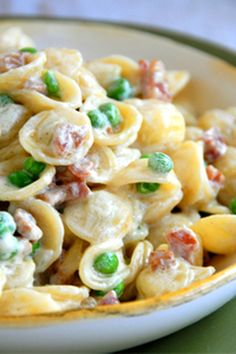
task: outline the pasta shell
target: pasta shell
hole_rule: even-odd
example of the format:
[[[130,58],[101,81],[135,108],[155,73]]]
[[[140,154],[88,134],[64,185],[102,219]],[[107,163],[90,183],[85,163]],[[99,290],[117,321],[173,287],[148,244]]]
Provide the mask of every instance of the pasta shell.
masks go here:
[[[169,85],[169,89],[172,96],[176,96],[188,83],[190,79],[190,75],[189,72],[185,71],[176,71],[172,70],[174,71],[167,71],[166,73],[166,77]]]
[[[75,109],[80,107],[82,102],[81,97],[81,91],[77,83],[72,79],[64,75],[59,72],[55,72],[55,76],[60,88],[61,99],[54,99],[34,90],[26,89],[22,88],[18,90],[13,90],[11,93],[11,97],[17,101],[22,103],[34,113],[38,113],[45,110],[58,109],[62,109],[68,107],[75,108]]]
[[[106,89],[110,84],[116,80],[121,77],[121,68],[118,64],[105,63],[98,60],[96,60],[86,63],[86,67],[89,71],[93,73],[100,85]]]
[[[17,139],[7,145],[6,147],[0,149],[0,162],[11,159],[12,157],[16,156],[23,155],[26,153],[23,148],[20,144],[18,140]]]
[[[81,302],[88,297],[88,289],[84,287],[76,287],[66,285],[68,286],[52,286],[34,287],[30,289],[22,288],[13,289],[4,291],[0,300],[0,316],[6,317],[9,316],[17,316],[32,315],[43,314],[80,308]]]
[[[88,183],[106,183],[111,179],[113,174],[114,174],[114,170],[116,166],[116,159],[115,155],[111,149],[109,147],[105,146],[94,145],[86,156],[93,163],[93,167],[91,170],[90,174],[87,179]]]
[[[59,264],[57,272],[52,274],[50,277],[50,283],[53,284],[69,284],[71,281],[76,271],[78,270],[81,259],[85,250],[88,245],[87,243],[77,237],[76,238],[71,246],[67,248],[67,250],[60,261]]]
[[[202,218],[190,227],[202,238],[203,246],[207,251],[219,254],[227,254],[232,253],[236,251],[236,216],[234,215],[215,215],[203,218]]]
[[[93,289],[97,290],[108,291],[115,287],[119,283],[125,279],[129,275],[129,270],[124,261],[122,254],[120,250],[123,244],[122,239],[110,239],[105,242],[102,242],[98,244],[88,247],[85,251],[82,257],[79,267],[79,275],[85,285]],[[115,273],[107,275],[96,271],[93,265],[95,258],[101,254],[108,251],[116,253],[119,260],[119,265],[117,270]]]
[[[72,78],[76,75],[83,62],[82,56],[80,52],[74,49],[62,48],[46,48],[45,51],[47,59],[46,64],[47,68],[55,70],[63,74]]]
[[[44,52],[38,52],[37,54],[33,54],[29,63],[23,66],[13,69],[1,74],[0,77],[0,92],[4,92],[12,94],[12,91],[15,90],[20,89],[24,83],[28,80],[33,76],[41,72],[46,61],[46,56]]]
[[[222,172],[225,177],[225,180],[224,187],[220,190],[219,195],[219,199],[224,205],[228,206],[233,198],[235,198],[236,194],[236,162],[235,158],[236,154],[236,148],[229,146],[227,149],[226,153],[222,156],[215,162],[215,166]]]
[[[143,221],[144,215],[146,211],[146,205],[133,195],[128,199],[130,199],[132,206],[132,211],[133,217],[132,224],[129,231],[126,235],[124,239],[124,243],[126,248],[128,248],[132,247],[138,243],[136,242],[142,241],[148,236],[149,230],[148,225],[146,225]]]
[[[185,122],[183,116],[172,103],[164,103],[155,99],[148,99],[144,100],[138,99],[130,99],[125,101],[134,106],[141,112],[143,119],[141,127],[138,134],[137,142],[142,150],[146,152],[154,152],[159,150],[163,150],[174,147],[179,144],[184,140],[185,132]]]
[[[169,214],[166,215],[162,218],[158,220],[156,224],[151,227],[150,230],[148,237],[148,240],[153,244],[154,248],[158,247],[162,244],[167,242],[166,237],[167,233],[172,229],[178,227],[188,227],[201,218],[197,211],[193,210],[188,210],[190,211],[185,212]]]
[[[174,101],[175,107],[180,111],[184,118],[185,122],[187,126],[197,126],[198,124],[197,114],[196,107],[189,101],[186,98],[182,97],[180,99],[178,95],[177,97]]]
[[[35,219],[37,224],[43,232],[42,238],[40,239],[41,247],[36,253],[34,258],[36,262],[36,268],[37,272],[42,272],[46,270],[60,255],[62,250],[62,246],[64,233],[64,227],[58,212],[49,204],[41,200],[30,198],[20,202],[10,204],[9,210],[12,214],[16,208],[21,208],[27,211],[32,214]]]
[[[1,191],[0,196],[0,200],[5,201],[12,201],[23,200],[32,196],[36,194],[50,184],[55,174],[55,168],[52,166],[47,166],[44,170],[40,175],[39,179],[23,188],[19,188],[15,186],[9,182],[6,176],[10,173],[18,170],[23,167],[23,162],[25,159],[25,154],[18,157],[14,157],[4,162],[0,162],[0,189]]]
[[[88,97],[93,96],[104,97],[106,96],[106,92],[103,88],[97,81],[93,73],[84,67],[80,67],[80,68],[74,78],[75,80],[78,84],[81,90],[82,96],[82,100],[85,101]]]
[[[69,108],[58,108],[56,109],[42,112],[32,117],[22,128],[19,133],[20,142],[24,149],[30,153],[36,160],[55,165],[70,165],[86,155],[93,143],[93,137],[92,130],[89,118],[86,115]],[[72,150],[68,156],[62,157],[55,155],[52,150],[51,143],[55,130],[59,125],[68,123],[77,127],[86,127],[86,134],[83,140],[78,147]]]
[[[14,171],[21,169],[23,165],[23,163],[26,157],[28,156],[26,152],[23,151],[19,156],[15,156],[5,160],[5,161],[0,162],[0,176],[5,176],[9,174]]]
[[[0,148],[6,146],[15,139],[17,135],[19,130],[31,115],[31,112],[23,106],[22,105],[14,104],[8,104],[8,105],[0,107]]]
[[[96,61],[108,64],[115,65],[119,66],[121,70],[121,76],[127,79],[133,86],[137,86],[138,85],[139,77],[139,66],[137,62],[130,58],[126,56],[122,55],[119,55],[115,54],[117,55],[112,55],[101,58],[96,60]]]
[[[91,110],[96,109],[102,104],[110,102],[117,106],[117,107],[120,112],[122,119],[118,132],[110,133],[107,132],[106,129],[93,129],[94,136],[94,140],[97,145],[116,146],[118,145],[127,146],[131,145],[136,139],[137,135],[142,123],[142,117],[136,108],[131,105],[106,98],[104,99],[96,97],[92,97],[87,100],[81,108],[81,112],[85,112],[87,113]]]
[[[186,141],[171,155],[173,159],[174,163],[174,169],[179,180],[180,180],[184,194],[183,198],[180,205],[183,207],[192,206],[199,202],[206,202],[214,198],[215,194],[209,182],[206,172],[203,156],[203,146],[201,142]]]
[[[20,263],[14,263],[6,266],[5,270],[5,274],[7,274],[6,283],[4,287],[4,289],[10,289],[22,287],[31,287],[33,284],[34,280],[35,264],[31,258],[26,259],[22,259]]]
[[[234,116],[231,112],[223,110],[217,109],[213,109],[215,110],[209,110],[204,113],[199,117],[198,122],[199,127],[205,130],[212,128],[210,127],[218,127],[223,136],[227,144],[234,146],[236,146],[236,129],[235,125],[236,121],[236,116]]]
[[[148,261],[150,255],[153,250],[153,246],[150,242],[145,240],[146,241],[140,242],[138,243],[135,248],[133,252],[129,266],[129,274],[127,278],[125,279],[125,283],[128,284],[132,283],[136,278],[140,272],[146,265]]]
[[[169,183],[169,180],[172,180],[172,175],[168,173],[169,174],[158,173],[154,171],[150,168],[148,166],[148,159],[138,159],[133,162],[123,169],[113,177],[113,179],[108,183],[117,187],[118,187],[129,184],[134,184],[140,182],[154,182],[162,184],[165,183]]]
[[[109,192],[104,190],[91,192],[85,200],[78,200],[69,204],[64,211],[64,221],[73,233],[83,239],[93,244],[98,244],[110,239],[116,240],[115,239],[124,237],[128,231],[132,221],[132,211],[131,206],[127,198]]]
[[[33,47],[35,46],[33,40],[24,33],[21,28],[17,27],[11,27],[0,33],[0,52],[8,52],[12,50],[19,49],[26,47]]]
[[[166,293],[170,293],[179,289],[185,288],[195,281],[201,280],[206,278],[213,274],[215,270],[214,267],[203,267],[193,266],[184,260],[180,258],[175,258],[175,265],[164,271],[161,269],[154,271],[150,270],[150,266],[143,269],[138,276],[136,284],[140,298],[145,298],[153,296],[160,296]]]
[[[193,126],[188,126],[187,128],[186,126],[186,131],[185,140],[190,140],[197,141],[201,140],[203,136],[203,132],[204,132],[203,130],[197,127]]]
[[[115,174],[117,173],[128,165],[133,161],[140,157],[140,152],[136,149],[121,147],[114,148],[112,149],[106,146],[94,145],[86,156],[93,164],[93,168],[91,169],[90,174],[87,179],[88,183],[101,183],[105,184],[109,183]]]
[[[182,200],[183,194],[180,183],[173,172],[171,172],[167,183],[163,183],[157,191],[148,195],[139,196],[141,200],[146,206],[146,210],[144,218],[144,222],[150,223],[151,224],[155,224],[158,220],[160,218],[167,214]]]
[[[0,297],[1,297],[3,289],[5,285],[6,281],[6,277],[5,273],[1,268],[0,271]]]

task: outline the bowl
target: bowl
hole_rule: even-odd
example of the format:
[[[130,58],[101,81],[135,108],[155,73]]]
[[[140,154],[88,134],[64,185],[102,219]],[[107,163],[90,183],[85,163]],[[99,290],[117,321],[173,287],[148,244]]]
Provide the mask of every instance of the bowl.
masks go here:
[[[195,283],[187,288],[165,295],[144,300],[92,309],[75,310],[62,313],[19,317],[0,318],[0,339],[2,352],[15,352],[20,349],[24,353],[31,352],[80,353],[107,352],[116,351],[145,343],[163,337],[189,325],[208,315],[233,298],[236,294],[236,260],[229,257],[222,269],[209,278]],[[161,58],[169,69],[187,69],[192,75],[193,79],[188,87],[188,96],[199,111],[212,108],[222,108],[235,104],[236,69],[230,64],[236,63],[236,56],[223,50],[218,51],[229,63],[207,53],[177,41],[187,42],[191,39],[174,34],[174,40],[165,37],[171,35],[162,30],[159,34],[152,29],[140,29],[130,26],[122,26],[106,23],[85,22],[76,20],[44,19],[1,19],[0,24],[0,31],[7,27],[14,26],[19,26],[33,38],[39,48],[54,46],[77,48],[83,53],[84,58],[89,59],[114,53],[126,55],[136,59],[143,57],[151,58],[156,57]],[[192,44],[202,47],[208,51],[215,48],[193,39]]]

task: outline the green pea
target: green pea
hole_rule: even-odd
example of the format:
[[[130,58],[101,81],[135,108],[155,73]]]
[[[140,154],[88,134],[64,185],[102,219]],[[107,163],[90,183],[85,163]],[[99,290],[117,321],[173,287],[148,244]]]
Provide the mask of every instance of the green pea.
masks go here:
[[[36,177],[38,177],[43,170],[44,170],[46,165],[44,163],[34,160],[34,158],[32,157],[28,157],[24,162],[24,164],[23,164],[26,171]]]
[[[236,198],[233,198],[230,203],[229,207],[232,213],[232,214],[236,214]]]
[[[127,80],[123,78],[120,78],[118,79],[111,83],[112,84],[108,87],[107,92],[108,97],[121,101],[125,99],[130,98],[133,94],[133,90],[128,80]]]
[[[99,110],[104,113],[107,117],[112,127],[117,127],[121,122],[121,118],[120,113],[117,107],[112,103],[106,103],[99,106]]]
[[[32,47],[23,47],[25,48],[21,48],[20,51],[23,52],[27,52],[32,54],[36,54],[37,53],[37,49]]]
[[[32,246],[32,256],[34,256],[36,252],[41,246],[41,245],[40,241],[37,241],[33,243]]]
[[[123,294],[125,289],[125,285],[123,281],[121,282],[115,286],[113,290],[116,292],[118,298],[120,298]]]
[[[97,271],[104,274],[111,274],[115,273],[118,268],[119,264],[119,262],[118,258],[116,254],[111,252],[106,252],[101,254],[95,259],[95,260],[93,265],[96,271]]]
[[[123,295],[125,287],[125,285],[123,281],[121,282],[115,286],[112,290],[114,290],[116,293],[118,298],[119,298]],[[94,290],[93,292],[94,296],[101,297],[105,296],[107,292],[99,290]]]
[[[160,173],[166,173],[170,172],[173,168],[174,167],[172,159],[167,155],[161,152],[156,152],[151,155],[148,160],[148,166],[154,171]]]
[[[6,94],[2,93],[0,95],[0,106],[5,106],[9,104],[13,104],[14,102],[10,96]]]
[[[16,238],[9,233],[5,235],[5,237],[0,239],[0,261],[4,261],[9,260],[15,257],[18,253],[19,246],[19,242],[17,238]]]
[[[92,110],[87,113],[89,114],[87,114],[90,119],[91,123],[94,128],[102,128],[107,125],[108,121],[107,116],[103,113],[98,110]]]
[[[0,213],[0,238],[4,237],[7,233],[13,234],[16,230],[16,225],[14,220],[12,216],[8,212],[2,211]]]
[[[20,188],[24,187],[34,182],[34,180],[33,176],[26,171],[22,170],[11,173],[7,177],[11,184],[12,184]]]
[[[153,183],[139,182],[141,183],[137,183],[136,186],[137,192],[139,192],[141,194],[147,194],[152,193],[156,191],[160,188],[160,184],[158,183]]]
[[[105,296],[107,292],[100,290],[94,290],[93,292],[94,296],[101,297]]]
[[[145,154],[141,155],[140,159],[141,158],[142,159],[146,158],[150,158],[152,155],[152,153],[148,153],[150,154]]]
[[[57,98],[61,98],[60,92],[60,88],[55,75],[54,71],[50,70],[49,70],[45,72],[43,76],[43,80],[47,88],[48,97],[49,96]]]

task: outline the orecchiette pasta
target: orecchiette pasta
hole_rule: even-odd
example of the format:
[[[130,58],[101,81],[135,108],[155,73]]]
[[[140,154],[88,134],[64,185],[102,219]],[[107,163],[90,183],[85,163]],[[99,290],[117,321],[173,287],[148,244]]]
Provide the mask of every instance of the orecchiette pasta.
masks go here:
[[[142,116],[134,106],[122,102],[114,101],[109,100],[108,98],[102,99],[95,97],[91,97],[91,99],[88,99],[81,108],[81,111],[89,114],[89,112],[96,109],[100,106],[107,103],[111,103],[115,105],[119,111],[121,117],[121,121],[118,127],[112,131],[105,125],[103,129],[93,129],[94,139],[95,143],[99,145],[116,146],[122,145],[123,146],[128,146],[132,144],[136,140],[138,132],[142,123]]]
[[[34,78],[32,78],[32,87],[30,87],[31,83],[29,85],[17,90],[13,90],[11,94],[12,98],[19,102],[23,104],[33,112],[38,113],[42,111],[59,108],[67,108],[65,107],[79,108],[81,105],[81,91],[80,89],[74,80],[60,73],[55,71],[55,77],[59,85],[60,89],[60,98],[55,99],[47,96],[33,87],[34,82]],[[38,79],[36,76],[35,81]]]
[[[93,244],[100,243],[110,239],[123,238],[128,231],[132,221],[132,211],[130,203],[128,199],[118,195],[117,195],[104,190],[100,191],[93,191],[85,200],[73,202],[65,208],[64,214],[65,216],[64,220],[67,225],[75,235]],[[122,213],[122,220],[120,219],[119,214]]]
[[[19,130],[30,117],[31,116],[31,112],[23,106],[22,105],[14,104],[9,104],[0,108],[0,148],[1,148],[7,145],[16,138]]]
[[[40,228],[42,230],[41,247],[35,254],[34,257],[36,264],[36,272],[42,272],[46,270],[60,255],[62,250],[63,239],[64,233],[64,227],[58,212],[49,204],[39,199],[30,198],[21,202],[12,202],[9,207],[9,211],[13,214],[15,209],[21,208],[30,213],[35,219],[37,224]]]
[[[17,89],[20,89],[24,83],[28,80],[33,76],[38,74],[42,72],[43,67],[46,61],[46,56],[44,52],[39,52],[34,54],[17,51],[15,52],[5,53],[0,55],[1,72],[0,81],[0,88],[1,92],[10,92]]]
[[[76,50],[72,49],[62,48],[49,48],[45,50],[45,51],[47,59],[46,66],[47,68],[56,70],[65,75],[73,78],[75,77],[83,62],[82,56],[80,52]]]
[[[57,108],[56,110],[44,111],[34,116],[32,116],[19,132],[20,143],[35,159],[49,164],[60,165],[69,165],[84,157],[93,143],[93,138],[92,131],[89,119],[85,114],[74,111],[68,108]]]
[[[32,39],[28,36],[18,27],[11,27],[3,31],[0,35],[0,52],[7,52],[13,50],[20,49],[26,47],[34,47],[34,43]]]
[[[173,104],[159,101],[152,99],[145,100],[137,99],[131,99],[127,101],[127,102],[137,107],[141,113],[143,118],[141,129],[139,130],[137,142],[141,150],[147,152],[154,152],[160,150],[164,150],[176,146],[184,140],[185,130],[184,118],[180,112],[176,108]]]
[[[236,253],[235,220],[236,208],[235,107],[198,113],[185,96],[191,75],[185,70],[167,70],[159,59],[142,59],[138,61],[122,55],[112,55],[86,62],[77,49],[51,47],[39,51],[33,47],[33,41],[18,28],[11,28],[0,34],[0,316],[20,316],[52,313],[68,310],[114,304],[166,294],[189,286],[194,282],[211,276],[216,270],[211,264],[220,264],[219,257]]]

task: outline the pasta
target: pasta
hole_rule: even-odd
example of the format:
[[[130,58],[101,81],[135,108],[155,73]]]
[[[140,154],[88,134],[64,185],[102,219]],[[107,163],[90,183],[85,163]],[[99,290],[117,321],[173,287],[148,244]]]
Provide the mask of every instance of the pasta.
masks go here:
[[[220,257],[236,252],[235,224],[236,218],[235,107],[198,113],[184,97],[178,100],[178,94],[187,86],[191,74],[183,70],[167,70],[159,59],[139,60],[116,54],[85,62],[79,50],[67,48],[48,48],[37,51],[32,40],[18,28],[11,28],[0,34],[0,317],[42,314],[135,301],[176,291],[189,286],[194,282],[210,277],[216,271],[213,266]]]

